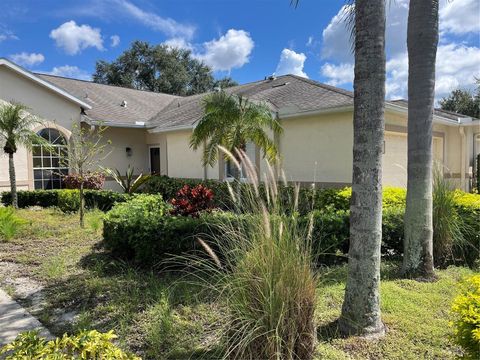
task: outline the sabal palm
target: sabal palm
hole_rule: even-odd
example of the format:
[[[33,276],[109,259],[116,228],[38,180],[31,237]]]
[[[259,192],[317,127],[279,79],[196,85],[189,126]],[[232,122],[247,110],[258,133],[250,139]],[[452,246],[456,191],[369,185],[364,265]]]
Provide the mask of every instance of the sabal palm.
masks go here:
[[[278,153],[277,147],[273,138],[269,136],[269,130],[275,136],[283,132],[280,124],[272,115],[271,110],[264,104],[255,103],[243,97],[228,93],[224,91],[208,94],[203,100],[204,115],[194,130],[189,145],[195,150],[204,145],[202,161],[204,166],[212,166],[218,161],[218,146],[222,146],[234,154],[236,149],[245,149],[246,144],[250,142],[255,144],[263,151],[266,158],[271,161],[275,159]]]
[[[35,144],[46,144],[46,141],[32,130],[36,125],[40,124],[40,120],[27,112],[28,109],[25,105],[17,103],[4,103],[0,105],[0,137],[4,152],[9,155],[9,173],[12,198],[12,204],[16,209],[18,205],[16,187],[16,181],[14,163],[14,155],[20,146],[30,149]]]

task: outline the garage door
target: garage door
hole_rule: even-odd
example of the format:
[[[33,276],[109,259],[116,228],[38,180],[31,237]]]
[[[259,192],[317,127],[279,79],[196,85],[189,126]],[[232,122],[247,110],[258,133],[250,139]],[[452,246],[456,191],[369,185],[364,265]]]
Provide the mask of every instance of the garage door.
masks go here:
[[[385,146],[383,160],[383,186],[393,186],[406,187],[407,183],[407,138],[406,134],[400,133],[393,133],[385,132]],[[439,137],[433,137],[432,149],[434,161],[443,164],[443,138]]]
[[[383,186],[393,186],[406,187],[407,181],[407,138],[406,134],[396,134],[385,132],[385,144],[383,160]]]

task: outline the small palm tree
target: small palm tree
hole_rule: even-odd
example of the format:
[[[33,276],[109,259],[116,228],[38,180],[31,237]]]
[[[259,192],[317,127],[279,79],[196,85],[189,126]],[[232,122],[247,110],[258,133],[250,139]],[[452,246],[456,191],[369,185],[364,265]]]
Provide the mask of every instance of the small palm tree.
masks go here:
[[[208,94],[203,100],[204,115],[196,127],[191,137],[190,146],[195,150],[204,145],[202,161],[204,166],[213,166],[218,159],[218,146],[221,146],[235,155],[237,150],[244,150],[248,142],[254,143],[264,152],[264,156],[270,161],[276,160],[278,150],[274,140],[267,134],[270,130],[276,136],[283,132],[280,123],[273,117],[270,109],[264,104],[255,103],[243,97],[228,93],[224,91]]]
[[[20,146],[30,149],[35,144],[48,146],[48,142],[37,134],[32,130],[35,126],[41,123],[39,119],[27,112],[28,108],[24,105],[19,103],[4,103],[0,105],[0,137],[4,152],[9,155],[9,172],[12,200],[12,205],[16,208],[18,208],[14,162],[14,155]]]

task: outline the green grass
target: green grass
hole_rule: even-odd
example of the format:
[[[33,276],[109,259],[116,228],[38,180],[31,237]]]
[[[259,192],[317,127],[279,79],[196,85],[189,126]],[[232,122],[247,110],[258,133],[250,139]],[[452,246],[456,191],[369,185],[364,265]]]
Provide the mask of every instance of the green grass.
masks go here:
[[[113,260],[101,247],[101,227],[89,226],[80,230],[77,214],[64,214],[54,210],[19,210],[18,214],[26,223],[9,242],[0,242],[0,262],[12,262],[18,264],[20,270],[16,276],[30,278],[43,284],[46,305],[40,318],[57,336],[64,331],[74,332],[81,329],[114,330],[120,337],[120,345],[137,353],[147,359],[177,359],[192,358],[215,359],[223,348],[220,334],[224,333],[225,308],[210,295],[187,283],[178,281],[178,275],[171,273],[146,272],[133,268],[130,264]],[[382,266],[382,305],[383,319],[389,329],[385,338],[372,342],[356,338],[340,339],[331,323],[339,316],[344,293],[346,270],[344,266],[324,269],[320,272],[316,313],[319,340],[316,359],[453,359],[462,352],[448,338],[453,333],[448,324],[450,304],[457,291],[456,285],[461,278],[473,272],[469,269],[454,266],[437,272],[438,282],[426,283],[396,278],[397,265],[389,263]],[[59,308],[66,313],[75,312],[74,321],[65,324],[57,320]],[[5,276],[0,265],[0,286],[13,294],[13,289],[4,282]]]

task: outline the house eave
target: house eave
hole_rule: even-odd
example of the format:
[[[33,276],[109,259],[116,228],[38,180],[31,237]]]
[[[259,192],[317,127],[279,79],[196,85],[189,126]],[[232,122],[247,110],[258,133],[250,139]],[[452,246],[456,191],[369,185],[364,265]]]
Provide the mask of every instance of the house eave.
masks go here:
[[[47,81],[42,79],[34,74],[4,58],[0,58],[0,66],[5,66],[10,69],[37,83],[38,84],[52,91],[57,93],[62,96],[75,103],[84,109],[91,109],[92,107],[88,104],[74,96],[62,89]]]
[[[195,127],[195,125],[183,125],[181,126],[176,126],[162,129],[154,128],[153,128],[147,131],[150,133],[166,133],[178,131],[190,130],[194,131],[193,130]]]

